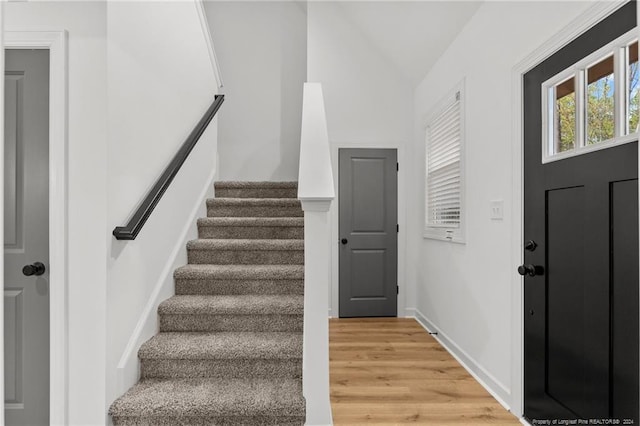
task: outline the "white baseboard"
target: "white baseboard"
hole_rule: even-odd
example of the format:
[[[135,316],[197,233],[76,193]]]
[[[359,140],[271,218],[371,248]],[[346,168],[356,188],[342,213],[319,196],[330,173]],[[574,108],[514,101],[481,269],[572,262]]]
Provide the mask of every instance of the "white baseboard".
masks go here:
[[[416,308],[405,308],[405,313],[404,317],[409,318],[416,318]]]
[[[158,327],[157,308],[162,301],[174,295],[174,284],[173,273],[176,268],[187,263],[187,257],[185,246],[188,241],[197,238],[197,218],[206,216],[206,206],[205,199],[213,197],[214,186],[213,184],[217,168],[210,173],[193,209],[168,259],[165,268],[162,272],[141,314],[134,330],[121,357],[117,366],[116,390],[118,395],[123,394],[139,380],[139,361],[136,353],[141,345],[157,333]]]
[[[510,401],[510,392],[505,385],[499,381],[460,347],[444,333],[441,331],[417,309],[415,309],[415,319],[429,332],[437,332],[437,335],[432,335],[458,362],[484,387],[506,410],[511,411],[510,406],[506,401]]]

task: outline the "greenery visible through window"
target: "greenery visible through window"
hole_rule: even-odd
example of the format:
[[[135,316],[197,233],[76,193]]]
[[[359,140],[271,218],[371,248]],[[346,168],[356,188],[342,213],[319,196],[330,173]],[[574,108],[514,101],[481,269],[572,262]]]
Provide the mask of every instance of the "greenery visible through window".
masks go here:
[[[637,34],[635,30],[628,32],[609,44],[588,55],[542,84],[542,96],[546,111],[543,117],[543,162],[553,161],[637,140],[640,121],[640,71]]]
[[[555,90],[556,106],[556,131],[554,136],[555,144],[555,152],[563,152],[574,148],[576,139],[575,131],[576,129],[576,108],[575,81],[574,76],[556,86]]]
[[[594,65],[587,70],[587,134],[586,143],[589,145],[605,141],[611,139],[615,136],[615,127],[614,112],[615,108],[614,95],[615,84],[614,79],[614,57],[612,55]]]

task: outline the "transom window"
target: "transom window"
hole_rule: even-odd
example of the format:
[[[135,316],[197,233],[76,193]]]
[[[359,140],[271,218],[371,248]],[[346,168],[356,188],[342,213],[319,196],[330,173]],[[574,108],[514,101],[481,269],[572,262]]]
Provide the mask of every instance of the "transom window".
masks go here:
[[[638,43],[635,30],[628,33],[545,82],[542,86],[543,108],[543,163],[557,160],[637,140],[639,119],[639,94]]]

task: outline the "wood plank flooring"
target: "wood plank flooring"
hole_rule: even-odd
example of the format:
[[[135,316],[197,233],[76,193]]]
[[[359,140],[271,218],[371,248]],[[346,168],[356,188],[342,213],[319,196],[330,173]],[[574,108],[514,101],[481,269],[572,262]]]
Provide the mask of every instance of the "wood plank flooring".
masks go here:
[[[330,319],[330,378],[332,411],[335,425],[390,425],[410,423],[428,425],[520,425],[518,419],[506,410],[434,339],[413,319],[383,318],[359,319]]]

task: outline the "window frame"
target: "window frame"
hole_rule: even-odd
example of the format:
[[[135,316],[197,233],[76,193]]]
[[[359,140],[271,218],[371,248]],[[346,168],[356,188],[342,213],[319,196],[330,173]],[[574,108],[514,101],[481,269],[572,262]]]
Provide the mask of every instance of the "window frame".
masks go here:
[[[626,48],[639,40],[635,29],[626,33],[542,83],[541,89],[542,101],[542,140],[541,147],[543,164],[552,162],[636,141],[638,140],[638,131],[626,134],[628,116],[627,83],[628,74],[627,64],[623,63],[627,60]],[[613,54],[614,70],[614,137],[591,145],[587,145],[587,73],[588,69]],[[555,98],[550,94],[555,93],[554,88],[572,76],[575,80],[576,127],[575,131],[576,139],[573,149],[553,154],[555,141],[554,135],[555,129],[555,107],[551,108],[551,101]]]
[[[465,80],[463,79],[452,88],[432,109],[423,121],[424,139],[424,191],[423,238],[463,244],[466,243],[465,227],[466,223],[465,159],[466,143],[466,101]],[[459,124],[460,128],[459,145],[459,164],[460,182],[459,186],[460,196],[460,210],[458,226],[429,224],[428,217],[429,212],[428,203],[429,197],[428,186],[429,172],[428,168],[429,138],[429,128],[446,110],[455,104],[455,102],[459,102]],[[459,99],[455,98],[459,92]]]

